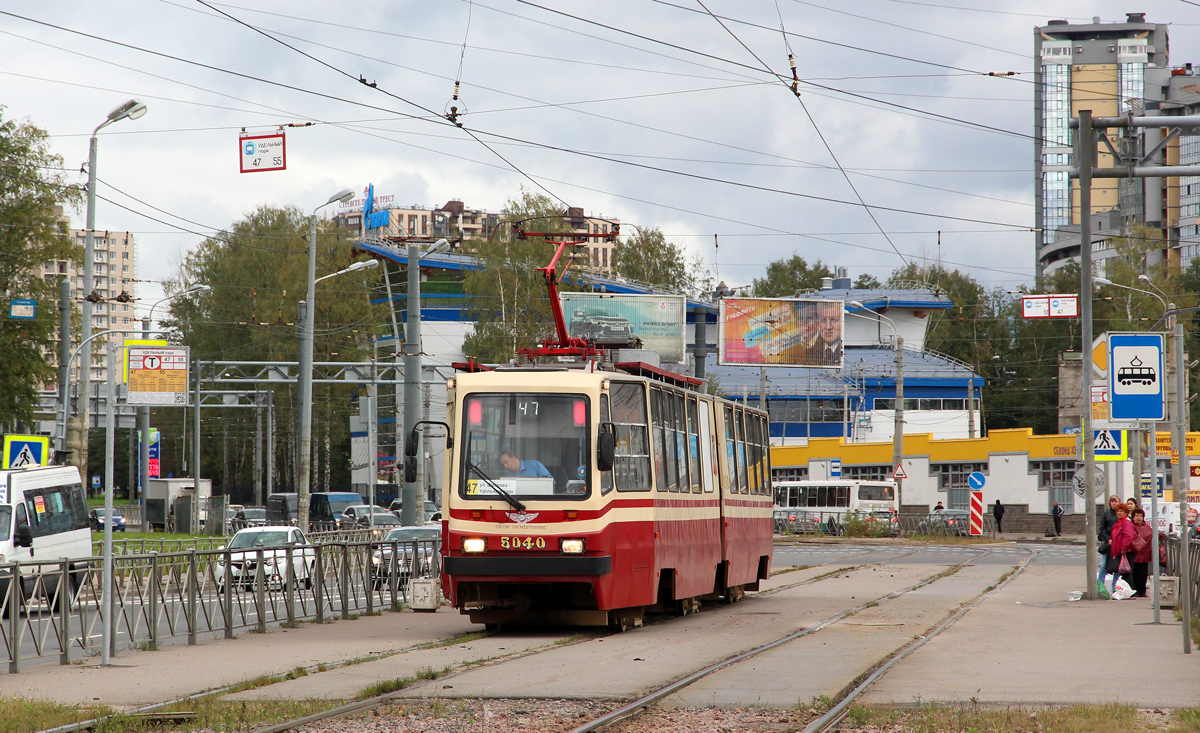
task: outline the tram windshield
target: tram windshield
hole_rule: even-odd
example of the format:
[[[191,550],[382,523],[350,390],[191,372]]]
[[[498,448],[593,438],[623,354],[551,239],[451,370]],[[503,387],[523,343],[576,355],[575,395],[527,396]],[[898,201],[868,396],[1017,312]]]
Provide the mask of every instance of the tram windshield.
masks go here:
[[[591,468],[589,447],[590,401],[586,396],[577,394],[506,393],[469,394],[463,402],[463,439],[461,443],[459,496],[469,499],[497,499],[506,495],[519,500],[575,500],[589,497]]]

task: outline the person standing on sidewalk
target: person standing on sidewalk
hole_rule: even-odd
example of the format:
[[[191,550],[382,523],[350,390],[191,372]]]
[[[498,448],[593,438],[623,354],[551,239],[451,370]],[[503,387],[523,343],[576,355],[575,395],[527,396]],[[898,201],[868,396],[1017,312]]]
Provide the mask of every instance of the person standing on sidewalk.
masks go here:
[[[1139,507],[1133,511],[1132,520],[1136,534],[1133,540],[1132,545],[1134,552],[1131,565],[1132,569],[1132,577],[1131,586],[1135,592],[1135,597],[1147,597],[1147,581],[1149,574],[1149,567],[1152,557],[1152,544],[1153,530],[1150,525],[1145,522],[1145,511]]]
[[[1101,517],[1098,528],[1098,539],[1101,548],[1110,545],[1112,528],[1117,523],[1116,507],[1122,502],[1116,494],[1109,496],[1108,508]],[[1103,582],[1108,572],[1107,567],[1111,554],[1109,549],[1100,549],[1100,554],[1102,555],[1097,578],[1097,584]]]
[[[993,513],[997,528],[998,534],[1003,534],[1002,521],[1005,509],[998,498],[993,507]]]
[[[1110,554],[1106,567],[1107,572],[1112,574],[1113,582],[1111,590],[1115,591],[1116,581],[1118,576],[1130,583],[1132,572],[1131,565],[1125,572],[1121,572],[1121,559],[1132,561],[1134,553],[1133,546],[1133,541],[1137,534],[1133,524],[1129,519],[1128,506],[1118,501],[1116,508],[1117,523],[1112,527]]]
[[[1052,512],[1055,536],[1061,536],[1062,517],[1065,513],[1065,511],[1057,501],[1053,502]]]

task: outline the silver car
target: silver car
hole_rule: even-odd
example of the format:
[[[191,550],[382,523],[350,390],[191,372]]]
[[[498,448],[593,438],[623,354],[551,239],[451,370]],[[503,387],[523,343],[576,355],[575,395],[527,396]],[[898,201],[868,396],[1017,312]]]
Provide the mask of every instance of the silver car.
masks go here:
[[[301,530],[295,527],[271,526],[247,528],[238,531],[225,549],[229,549],[229,574],[234,588],[255,586],[258,576],[258,564],[261,552],[263,578],[268,588],[284,588],[289,576],[289,554],[292,569],[291,573],[298,585],[307,588],[312,586],[316,557],[314,549]],[[224,592],[226,577],[225,557],[221,556],[214,565],[218,592]]]

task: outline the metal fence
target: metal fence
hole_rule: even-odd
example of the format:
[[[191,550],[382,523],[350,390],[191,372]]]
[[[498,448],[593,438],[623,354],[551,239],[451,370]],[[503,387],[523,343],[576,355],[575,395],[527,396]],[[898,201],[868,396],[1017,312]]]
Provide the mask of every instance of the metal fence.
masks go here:
[[[1200,540],[1192,539],[1189,544],[1189,587],[1178,589],[1181,594],[1185,592],[1189,593],[1191,615],[1200,617],[1200,569]],[[1181,538],[1177,535],[1168,535],[1164,541],[1167,559],[1165,574],[1169,576],[1180,577],[1181,563]]]
[[[201,637],[232,637],[241,630],[265,631],[268,626],[330,619],[399,608],[408,601],[408,579],[440,575],[438,541],[374,543],[346,539],[311,545],[238,551],[212,549],[208,538],[175,542],[193,544],[182,549],[138,551],[137,541],[128,541],[114,557],[114,580],[110,609],[101,608],[102,560],[99,556],[44,563],[0,563],[0,638],[11,672],[20,672],[23,665],[55,660],[65,665],[78,658],[100,654],[105,623],[111,625],[111,652],[132,649],[155,649],[169,643],[196,644]]]
[[[823,536],[843,536],[853,527],[866,536],[893,536],[897,534],[907,536],[927,535],[932,536],[970,536],[969,527],[966,515],[939,513],[927,515],[898,515],[898,522],[892,522],[890,528],[872,527],[873,521],[864,517],[857,517],[844,511],[823,511],[799,509],[776,509],[774,513],[774,530],[776,534],[789,534]],[[983,536],[993,537],[997,534],[994,518],[986,512],[983,517]]]

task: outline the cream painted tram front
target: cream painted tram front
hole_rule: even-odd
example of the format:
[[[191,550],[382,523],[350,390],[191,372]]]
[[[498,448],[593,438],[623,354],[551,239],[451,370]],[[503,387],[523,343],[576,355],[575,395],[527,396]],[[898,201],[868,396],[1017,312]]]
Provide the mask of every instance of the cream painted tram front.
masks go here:
[[[686,611],[697,608],[701,599],[721,596],[736,599],[770,573],[772,497],[765,413],[687,389],[687,378],[652,379],[619,372],[595,372],[582,369],[528,367],[456,375],[451,385],[448,409],[454,448],[447,453],[443,550],[444,587],[453,604],[477,622],[489,624],[542,621],[594,625],[637,625],[647,610]]]

